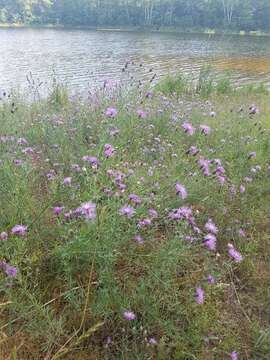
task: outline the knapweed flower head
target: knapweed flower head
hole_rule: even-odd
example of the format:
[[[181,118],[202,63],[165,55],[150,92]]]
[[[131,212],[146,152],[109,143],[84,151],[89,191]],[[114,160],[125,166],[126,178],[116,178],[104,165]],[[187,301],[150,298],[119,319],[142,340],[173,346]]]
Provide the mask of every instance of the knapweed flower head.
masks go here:
[[[217,178],[217,179],[221,186],[222,185],[223,186],[224,185],[226,181],[226,177],[218,175]]]
[[[4,261],[0,261],[0,269],[5,272],[6,275],[10,277],[16,277],[18,272],[17,268],[8,264]]]
[[[250,183],[253,182],[253,178],[248,176],[244,178],[244,180],[246,183]]]
[[[205,176],[208,177],[211,175],[210,167],[209,167],[211,163],[211,161],[207,159],[203,158],[201,158],[198,160],[198,164],[203,172],[204,177]]]
[[[16,235],[23,236],[27,234],[28,227],[24,225],[15,225],[11,230],[12,234]]]
[[[187,123],[189,122],[184,122],[182,125],[183,130],[184,128],[185,133],[189,134],[187,135],[192,135],[194,134],[196,130],[192,125],[193,124]]]
[[[229,243],[228,246],[228,251],[229,255],[236,263],[240,263],[243,259],[243,256],[235,249],[233,245]]]
[[[71,177],[66,177],[65,179],[64,177],[63,184],[68,186],[71,185],[72,179]]]
[[[187,198],[188,195],[187,192],[186,188],[181,184],[178,181],[175,186],[176,191],[177,195],[179,195],[183,200]]]
[[[240,193],[245,193],[246,189],[244,185],[240,185],[239,189]]]
[[[28,143],[28,141],[24,138],[19,138],[17,141],[18,145],[27,145]]]
[[[200,151],[196,146],[192,146],[187,150],[186,154],[193,155],[191,156],[196,156]]]
[[[0,240],[2,241],[6,241],[8,238],[8,233],[6,232],[1,232],[0,235]]]
[[[169,214],[169,218],[172,220],[178,220],[187,219],[187,220],[192,218],[192,209],[187,207],[183,207],[176,209],[172,210]]]
[[[137,112],[138,117],[143,119],[147,117],[147,116],[146,112],[140,109],[138,109]]]
[[[58,206],[53,208],[55,209],[53,210],[55,215],[58,216],[61,214],[64,208],[62,205],[62,207]]]
[[[250,152],[248,155],[248,159],[255,158],[256,156],[256,152]]]
[[[211,132],[211,128],[209,126],[205,125],[200,125],[200,127],[202,134],[207,135],[209,135]]]
[[[215,284],[216,280],[215,279],[210,273],[207,277],[207,280],[208,284]]]
[[[225,174],[225,170],[220,164],[213,172],[213,174],[215,174],[219,176],[221,176]]]
[[[125,311],[124,311],[123,315],[126,320],[131,321],[135,320],[136,318],[136,317],[135,313],[129,310]]]
[[[217,227],[212,220],[213,219],[209,219],[205,225],[205,229],[209,232],[213,234],[217,234],[218,233],[218,229]]]
[[[105,144],[104,149],[104,153],[106,158],[109,158],[113,156],[115,151],[114,147],[110,144]]]
[[[92,156],[85,156],[81,159],[84,161],[88,163],[93,169],[97,169],[99,167],[100,163],[100,162],[96,157]]]
[[[204,237],[204,245],[211,251],[215,251],[216,249],[216,242],[217,240],[215,235],[210,233],[208,234]]]
[[[249,108],[249,113],[250,115],[254,115],[259,113],[259,108],[254,104],[252,104]]]
[[[23,164],[23,160],[19,159],[16,159],[15,158],[14,163],[16,166],[21,166]]]
[[[83,216],[86,220],[90,221],[91,220],[95,220],[97,216],[97,213],[96,208],[97,208],[96,204],[90,201],[83,204],[72,212],[67,214],[78,216]],[[66,217],[66,214],[65,215]]]
[[[238,360],[238,353],[235,351],[234,350],[231,354],[231,360]]]
[[[117,109],[113,108],[114,107],[109,107],[109,109],[108,107],[105,113],[106,115],[107,116],[111,118],[115,118],[116,117],[118,113]]]
[[[53,181],[56,177],[56,173],[54,169],[51,169],[46,175],[46,176],[49,181]]]
[[[139,220],[138,227],[141,228],[147,227],[152,225],[152,220],[148,218],[147,218],[145,219],[144,219],[140,221]]]
[[[151,209],[148,210],[148,215],[152,218],[150,219],[154,219],[158,218],[158,214],[156,210],[151,208]]]
[[[204,303],[205,298],[205,294],[203,289],[201,287],[197,287],[196,290],[195,299],[198,305],[199,303],[200,305]]]
[[[95,220],[96,218],[96,204],[90,201],[85,203],[80,206],[81,215],[83,215],[84,216],[86,220]]]
[[[141,205],[142,202],[140,198],[138,198],[140,197],[134,194],[130,194],[132,195],[129,195],[129,199],[133,204],[137,205]]]
[[[34,151],[32,147],[27,147],[23,149],[22,148],[22,153],[27,154],[29,155],[34,153]]]
[[[149,344],[154,346],[158,345],[158,342],[155,338],[151,337],[153,338],[149,338],[148,343]]]
[[[134,239],[137,243],[142,244],[144,243],[144,241],[141,235],[139,234],[138,234],[134,236]]]
[[[238,233],[240,237],[246,237],[246,234],[244,230],[243,229],[239,229]]]
[[[135,209],[131,206],[130,205],[126,205],[124,206],[119,210],[119,214],[125,216],[127,216],[129,218],[133,217],[135,213]]]

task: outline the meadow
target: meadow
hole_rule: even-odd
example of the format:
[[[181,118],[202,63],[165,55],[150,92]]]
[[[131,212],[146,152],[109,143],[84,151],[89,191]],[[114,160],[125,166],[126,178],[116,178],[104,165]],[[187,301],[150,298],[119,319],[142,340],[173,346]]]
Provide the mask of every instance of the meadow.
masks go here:
[[[215,82],[204,72],[195,85],[182,77],[168,77],[152,88],[147,84],[130,88],[111,88],[106,82],[103,89],[87,98],[72,96],[62,87],[55,85],[48,98],[29,103],[19,94],[1,95],[0,107],[0,359],[37,360],[73,359],[120,360],[147,359],[204,360],[270,359],[270,224],[269,211],[270,189],[270,104],[268,91],[260,86],[235,89],[226,78]]]

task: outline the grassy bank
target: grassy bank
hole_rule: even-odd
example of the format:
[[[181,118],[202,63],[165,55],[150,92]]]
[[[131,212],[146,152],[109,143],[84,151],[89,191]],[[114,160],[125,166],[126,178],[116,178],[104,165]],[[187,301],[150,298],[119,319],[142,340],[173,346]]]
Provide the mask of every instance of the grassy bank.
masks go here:
[[[226,79],[215,84],[203,73],[198,82],[192,85],[184,79],[166,79],[151,92],[146,89],[135,90],[127,97],[122,90],[104,90],[88,99],[70,98],[64,90],[56,87],[48,99],[30,104],[18,95],[10,98],[2,96],[0,111],[0,231],[1,235],[0,310],[0,359],[175,359],[179,360],[198,359],[243,359],[270,359],[270,299],[269,186],[270,162],[269,153],[270,109],[268,92],[261,87],[234,90]]]

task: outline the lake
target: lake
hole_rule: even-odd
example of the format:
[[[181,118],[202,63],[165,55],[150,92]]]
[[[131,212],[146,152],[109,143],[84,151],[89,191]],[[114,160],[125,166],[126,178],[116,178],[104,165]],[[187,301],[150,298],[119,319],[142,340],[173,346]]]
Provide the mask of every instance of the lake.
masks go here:
[[[28,84],[26,76],[32,73],[35,84],[42,82],[41,88],[45,89],[50,86],[53,77],[66,84],[74,91],[86,91],[102,84],[104,80],[127,80],[131,77],[145,79],[157,72],[157,78],[169,72],[177,73],[181,72],[196,76],[201,67],[206,64],[211,64],[216,72],[221,73],[230,71],[234,80],[238,84],[253,82],[261,82],[270,86],[270,37],[241,36],[233,35],[184,34],[174,33],[157,33],[110,31],[103,30],[99,31],[70,29],[21,29],[0,29],[0,90],[8,90],[12,88],[25,89]],[[122,70],[126,62],[132,58],[134,65],[130,64],[127,70]]]

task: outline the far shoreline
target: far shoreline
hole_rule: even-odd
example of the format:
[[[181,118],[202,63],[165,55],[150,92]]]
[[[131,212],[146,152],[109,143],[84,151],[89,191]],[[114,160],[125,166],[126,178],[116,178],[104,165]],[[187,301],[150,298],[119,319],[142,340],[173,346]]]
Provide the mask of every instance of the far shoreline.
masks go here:
[[[242,31],[235,31],[216,29],[202,29],[190,28],[164,27],[131,27],[99,27],[93,26],[58,24],[36,24],[4,23],[0,23],[0,29],[48,29],[71,30],[91,30],[96,31],[119,32],[144,32],[165,34],[167,33],[184,34],[188,34],[213,35],[227,35],[261,37],[269,37],[270,33],[258,30],[248,31],[240,30]]]

